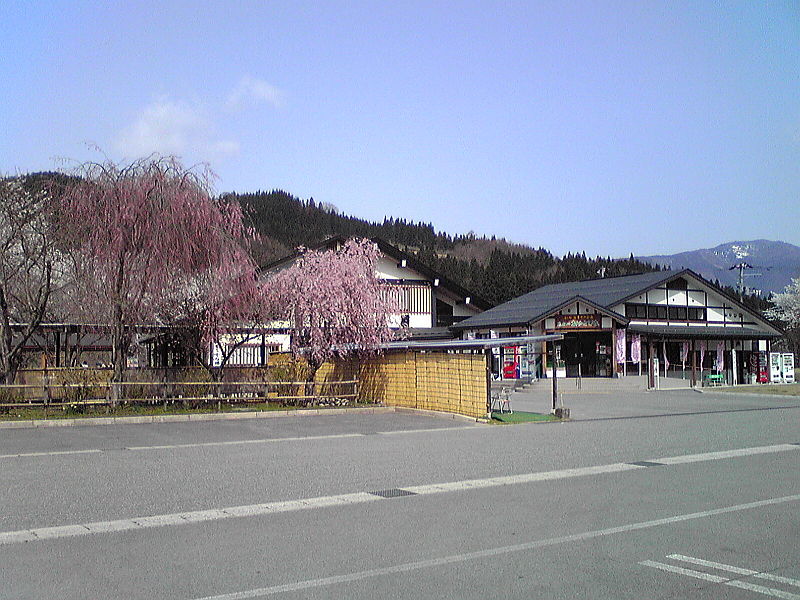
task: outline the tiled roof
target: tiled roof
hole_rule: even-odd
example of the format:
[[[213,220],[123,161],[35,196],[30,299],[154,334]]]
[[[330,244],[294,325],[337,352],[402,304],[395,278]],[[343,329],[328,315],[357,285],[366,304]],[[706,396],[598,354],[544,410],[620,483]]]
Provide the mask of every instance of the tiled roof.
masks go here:
[[[677,272],[661,271],[641,274],[549,285],[540,288],[456,324],[452,329],[468,329],[484,327],[527,324],[540,319],[571,299],[579,296],[600,306],[609,309],[620,302],[644,290],[652,287],[675,276]]]

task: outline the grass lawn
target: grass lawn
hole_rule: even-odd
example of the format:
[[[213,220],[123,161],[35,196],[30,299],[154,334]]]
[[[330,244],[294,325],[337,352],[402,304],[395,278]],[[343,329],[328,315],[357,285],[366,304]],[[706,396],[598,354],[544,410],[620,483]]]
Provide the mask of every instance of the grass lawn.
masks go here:
[[[501,413],[497,411],[492,411],[492,420],[507,424],[513,424],[531,422],[559,421],[560,419],[551,414],[545,414],[526,412],[516,411],[513,413]]]
[[[276,402],[269,402],[233,405],[222,403],[220,411],[215,403],[192,407],[184,407],[178,402],[166,405],[121,404],[114,408],[107,408],[103,406],[80,407],[64,409],[60,407],[49,408],[46,414],[43,408],[39,406],[28,408],[8,408],[0,414],[0,421],[9,421],[51,419],[97,418],[106,417],[179,415],[188,414],[274,411],[303,410],[303,407],[291,406],[286,406]],[[355,403],[346,407],[375,406],[373,403],[368,405]],[[336,411],[336,407],[324,407],[314,406],[308,408],[329,408]]]
[[[768,384],[754,385],[736,386],[727,388],[723,391],[730,392],[765,394],[796,396],[800,396],[800,383],[792,384]],[[709,390],[714,388],[708,388]]]

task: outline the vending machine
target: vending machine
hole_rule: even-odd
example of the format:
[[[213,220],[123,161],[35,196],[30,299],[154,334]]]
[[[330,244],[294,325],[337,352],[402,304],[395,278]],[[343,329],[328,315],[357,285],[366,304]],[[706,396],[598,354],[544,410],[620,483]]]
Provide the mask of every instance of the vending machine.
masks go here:
[[[782,354],[773,352],[769,354],[770,374],[770,383],[782,383]]]
[[[758,358],[758,367],[756,371],[757,375],[757,383],[769,383],[769,368],[766,351],[759,351],[754,353]]]
[[[520,375],[520,355],[518,346],[508,346],[503,348],[503,379],[519,379]]]
[[[784,383],[795,383],[794,360],[794,353],[782,353],[782,377]]]

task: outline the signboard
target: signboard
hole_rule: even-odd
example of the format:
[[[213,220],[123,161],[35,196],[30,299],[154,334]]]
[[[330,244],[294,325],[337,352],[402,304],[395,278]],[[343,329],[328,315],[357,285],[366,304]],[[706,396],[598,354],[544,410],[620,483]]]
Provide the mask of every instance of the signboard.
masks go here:
[[[770,383],[780,383],[782,380],[781,376],[782,356],[780,353],[769,353],[770,365]]]
[[[783,353],[782,356],[782,375],[784,383],[795,383],[794,362],[794,353]]]
[[[600,315],[594,314],[586,314],[582,315],[555,315],[555,325],[556,329],[597,329],[601,328],[601,319]]]

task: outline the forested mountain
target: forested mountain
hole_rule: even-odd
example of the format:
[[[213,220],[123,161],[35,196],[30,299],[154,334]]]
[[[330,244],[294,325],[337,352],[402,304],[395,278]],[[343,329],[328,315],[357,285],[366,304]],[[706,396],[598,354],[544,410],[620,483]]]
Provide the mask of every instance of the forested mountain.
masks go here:
[[[383,222],[373,222],[341,214],[331,205],[297,198],[283,190],[226,195],[239,201],[250,224],[260,235],[260,241],[252,250],[258,262],[263,264],[285,256],[299,246],[312,245],[334,235],[382,238],[405,251],[418,257],[420,261],[495,305],[547,284],[639,273],[660,270],[661,266],[630,257],[626,259],[590,258],[583,253],[570,253],[561,258],[553,256],[548,250],[509,242],[504,239],[477,237],[472,232],[462,235],[453,235],[436,231],[432,224],[411,222],[402,219],[385,218]],[[50,172],[22,175],[24,185],[31,189],[40,189],[53,182],[64,183],[71,176]],[[754,310],[762,311],[770,305],[762,296],[744,296],[744,303]],[[726,291],[736,296],[734,288],[725,286]]]
[[[422,262],[494,304],[500,303],[547,284],[652,271],[661,269],[631,258],[621,260],[601,257],[589,258],[583,253],[556,257],[544,248],[536,248],[510,243],[503,239],[477,237],[473,234],[451,235],[436,231],[431,224],[410,222],[403,219],[386,218],[381,224],[340,214],[334,207],[296,198],[282,190],[274,191],[232,195],[241,203],[253,226],[262,236],[261,245],[254,250],[262,263],[284,256],[300,245],[311,245],[333,235],[379,237],[418,257]]]

